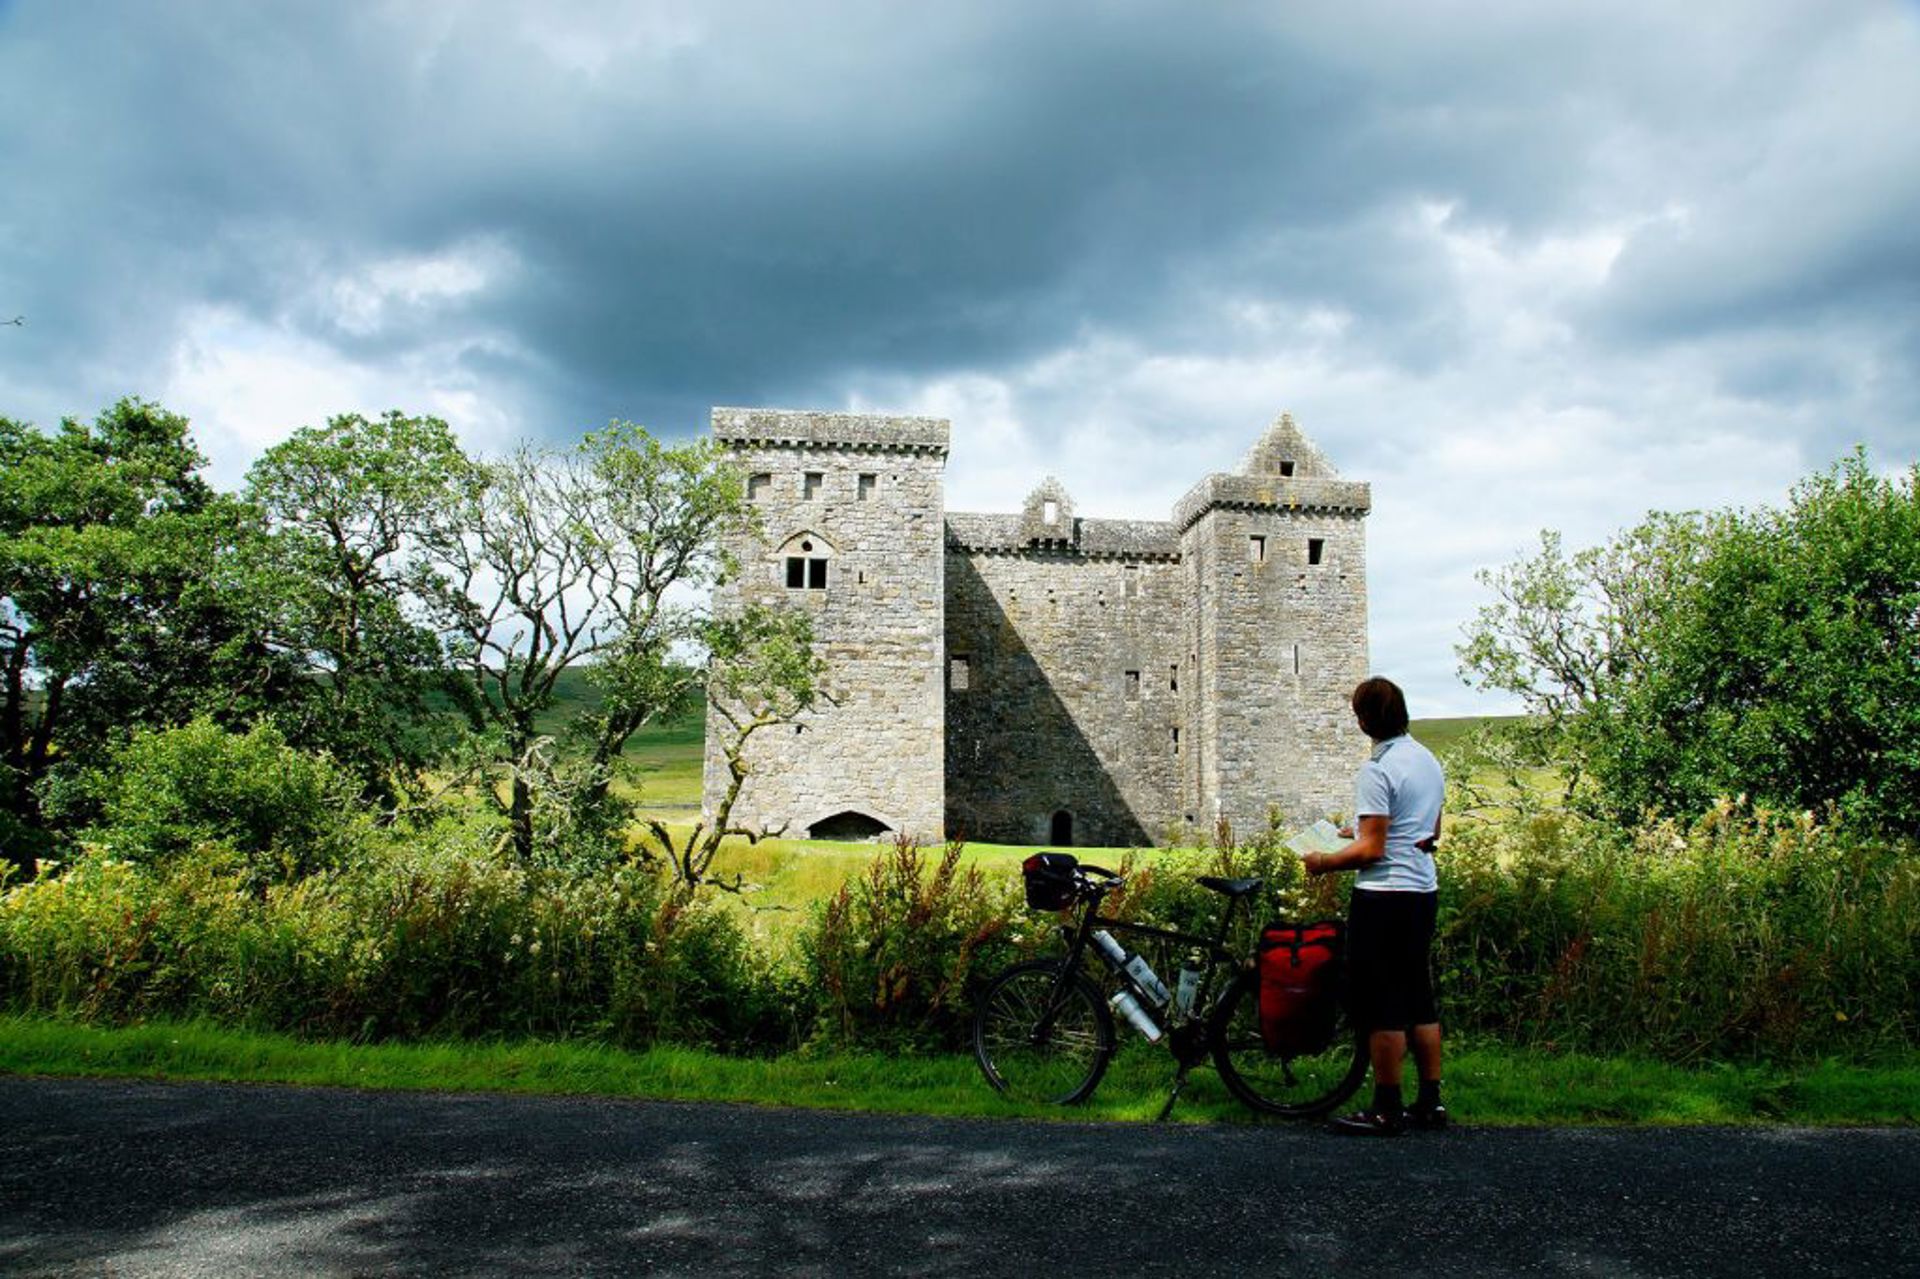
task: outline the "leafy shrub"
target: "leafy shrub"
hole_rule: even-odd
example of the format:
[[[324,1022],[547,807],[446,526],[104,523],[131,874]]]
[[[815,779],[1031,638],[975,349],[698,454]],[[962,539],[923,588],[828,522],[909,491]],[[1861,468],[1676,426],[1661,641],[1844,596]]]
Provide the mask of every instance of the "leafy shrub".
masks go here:
[[[817,909],[800,942],[803,965],[817,998],[818,1035],[834,1043],[918,1048],[958,1048],[969,1033],[973,998],[978,985],[1015,958],[1026,935],[1020,922],[1025,910],[1016,881],[990,880],[976,867],[960,868],[963,845],[953,841],[930,869],[917,842],[903,837]]]
[[[1441,905],[1436,955],[1448,1024],[1514,1042],[1653,1054],[1669,1059],[1831,1054],[1868,1055],[1920,1042],[1920,1015],[1911,996],[1920,986],[1920,863],[1912,848],[1822,822],[1810,813],[1775,813],[1723,800],[1694,823],[1651,822],[1629,833],[1564,814],[1452,831],[1442,849]]]
[[[260,722],[243,734],[229,731],[204,717],[178,728],[139,731],[102,766],[84,773],[54,792],[55,807],[98,814],[78,839],[116,858],[160,866],[190,855],[228,868],[253,890],[340,864],[362,832],[353,815],[353,798],[359,787],[327,758],[294,750],[271,723]]]

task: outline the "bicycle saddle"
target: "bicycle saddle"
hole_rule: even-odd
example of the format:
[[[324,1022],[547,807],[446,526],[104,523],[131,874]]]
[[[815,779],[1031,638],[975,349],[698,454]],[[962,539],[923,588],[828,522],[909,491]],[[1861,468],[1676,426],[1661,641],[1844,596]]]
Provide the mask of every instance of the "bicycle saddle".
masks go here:
[[[1207,888],[1232,898],[1238,898],[1255,892],[1263,885],[1264,879],[1257,877],[1251,878],[1227,879],[1211,876],[1198,876],[1195,882]]]

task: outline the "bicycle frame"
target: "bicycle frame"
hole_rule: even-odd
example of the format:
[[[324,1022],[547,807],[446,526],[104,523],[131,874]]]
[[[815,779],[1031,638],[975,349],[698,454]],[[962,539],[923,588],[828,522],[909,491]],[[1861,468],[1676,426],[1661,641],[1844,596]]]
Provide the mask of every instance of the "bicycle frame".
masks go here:
[[[1223,907],[1217,936],[1210,937],[1147,925],[1099,914],[1105,892],[1089,896],[1076,926],[1061,925],[1060,933],[1069,943],[1051,1004],[1034,1030],[1036,1043],[1047,1034],[1066,999],[1066,993],[1074,975],[1088,967],[1085,958],[1092,933],[1101,927],[1117,933],[1145,936],[1203,951],[1207,958],[1202,973],[1201,984],[1186,1015],[1177,1021],[1169,1014],[1164,1025],[1171,1051],[1183,1059],[1198,1046],[1180,1043],[1179,1032],[1191,1026],[1204,1025],[1212,1010],[1217,973],[1224,967],[1230,974],[1238,971],[1245,962],[1226,946],[1239,898],[1228,898]]]

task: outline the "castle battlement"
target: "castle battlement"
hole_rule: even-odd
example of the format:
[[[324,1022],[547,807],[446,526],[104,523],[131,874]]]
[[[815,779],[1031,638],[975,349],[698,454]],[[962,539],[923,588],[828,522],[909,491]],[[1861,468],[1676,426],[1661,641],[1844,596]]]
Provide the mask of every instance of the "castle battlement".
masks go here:
[[[735,447],[759,447],[917,453],[947,456],[951,428],[947,419],[773,409],[717,408],[712,409],[712,429],[716,438]]]

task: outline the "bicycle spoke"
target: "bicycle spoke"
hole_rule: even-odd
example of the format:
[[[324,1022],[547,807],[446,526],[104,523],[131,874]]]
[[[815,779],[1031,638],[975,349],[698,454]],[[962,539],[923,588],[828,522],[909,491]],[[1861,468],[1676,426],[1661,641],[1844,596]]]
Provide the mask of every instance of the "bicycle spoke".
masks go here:
[[[1111,1022],[1092,987],[1075,975],[1062,987],[1058,967],[1045,962],[1016,966],[995,981],[978,1010],[975,1023],[975,1052],[983,1070],[996,1088],[1019,1099],[1069,1103],[1083,1098],[1098,1081],[1112,1048]]]

